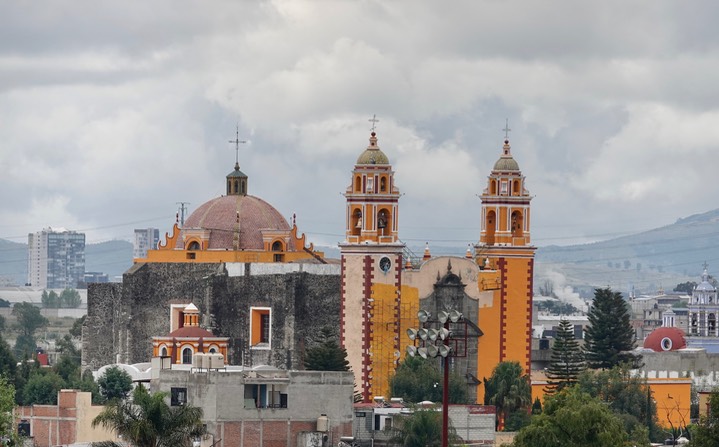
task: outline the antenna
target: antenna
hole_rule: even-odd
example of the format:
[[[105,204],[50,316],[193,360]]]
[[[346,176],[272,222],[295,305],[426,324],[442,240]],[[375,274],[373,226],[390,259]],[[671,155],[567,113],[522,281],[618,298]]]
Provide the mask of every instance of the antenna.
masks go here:
[[[190,205],[190,202],[176,202],[176,204],[180,205],[180,226],[184,228],[185,214],[185,213],[187,209],[186,205]]]

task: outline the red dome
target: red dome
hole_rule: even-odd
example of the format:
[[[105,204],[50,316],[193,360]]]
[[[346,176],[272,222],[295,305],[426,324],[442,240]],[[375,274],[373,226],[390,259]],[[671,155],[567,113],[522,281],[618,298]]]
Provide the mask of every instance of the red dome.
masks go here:
[[[215,337],[213,333],[209,331],[198,326],[184,326],[173,331],[169,335],[169,337],[176,337],[199,338],[210,338]]]
[[[247,195],[229,195],[210,200],[195,210],[185,222],[183,230],[205,230],[210,232],[208,249],[235,250],[234,238],[239,227],[239,250],[260,250],[264,248],[261,230],[276,230],[289,231],[290,227],[285,218],[270,204],[259,198]],[[184,237],[178,239],[177,248],[182,248]]]
[[[656,352],[672,351],[684,348],[687,346],[684,332],[678,328],[672,327],[661,327],[654,330],[644,341],[644,348],[652,350]]]

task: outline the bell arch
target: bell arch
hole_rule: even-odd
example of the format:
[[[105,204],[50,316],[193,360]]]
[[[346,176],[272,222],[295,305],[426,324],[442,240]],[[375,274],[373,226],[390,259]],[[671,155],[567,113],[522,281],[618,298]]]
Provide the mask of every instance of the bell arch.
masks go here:
[[[486,215],[485,223],[486,245],[494,245],[496,228],[496,214],[494,210],[489,210]]]
[[[523,216],[521,211],[516,210],[511,213],[511,227],[512,237],[523,237]]]

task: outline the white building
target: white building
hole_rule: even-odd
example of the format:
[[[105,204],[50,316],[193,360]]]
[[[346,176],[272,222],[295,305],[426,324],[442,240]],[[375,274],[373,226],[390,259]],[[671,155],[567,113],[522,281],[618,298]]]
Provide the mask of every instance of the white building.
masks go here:
[[[28,234],[28,286],[39,289],[55,289],[74,288],[84,279],[85,267],[85,234],[61,228],[57,229],[47,228],[41,231]]]
[[[156,249],[159,241],[159,230],[156,228],[146,228],[142,229],[135,229],[134,231],[135,235],[133,247],[133,258],[137,259],[139,258],[147,258],[147,251]]]

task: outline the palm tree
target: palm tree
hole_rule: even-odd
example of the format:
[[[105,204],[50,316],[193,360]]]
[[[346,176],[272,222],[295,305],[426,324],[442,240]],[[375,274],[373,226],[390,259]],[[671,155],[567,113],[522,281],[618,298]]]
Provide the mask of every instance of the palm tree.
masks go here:
[[[419,409],[408,415],[404,415],[394,419],[396,425],[393,429],[395,433],[391,441],[394,445],[398,445],[404,447],[433,447],[441,445],[442,437],[442,414],[434,409]],[[449,440],[452,443],[461,442],[461,438],[457,436],[455,430],[450,424],[448,428]]]
[[[202,422],[202,409],[191,405],[179,406],[169,406],[166,401],[167,394],[159,392],[151,394],[141,385],[134,390],[132,400],[117,400],[110,402],[100,414],[92,422],[93,427],[101,425],[114,431],[126,441],[137,447],[178,447],[191,445],[192,440],[204,434],[205,429]],[[118,447],[121,445],[113,442],[93,443],[93,447]]]
[[[531,403],[531,388],[529,379],[518,362],[501,362],[496,366],[490,379],[485,379],[485,404],[495,405],[497,409],[499,420],[499,426],[502,428],[509,415],[514,412],[521,409],[527,409]]]

